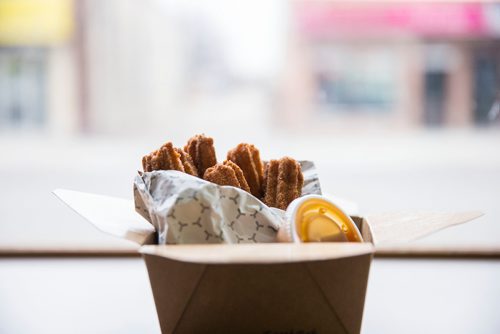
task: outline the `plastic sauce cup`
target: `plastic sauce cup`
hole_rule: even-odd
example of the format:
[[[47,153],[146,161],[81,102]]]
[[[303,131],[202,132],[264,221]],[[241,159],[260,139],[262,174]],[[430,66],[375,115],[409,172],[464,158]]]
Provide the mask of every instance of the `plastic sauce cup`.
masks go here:
[[[317,195],[306,195],[295,200],[291,203],[286,211],[287,223],[279,238],[281,241],[296,242],[363,242],[361,234],[359,230],[351,218],[347,215],[336,205],[324,197]]]

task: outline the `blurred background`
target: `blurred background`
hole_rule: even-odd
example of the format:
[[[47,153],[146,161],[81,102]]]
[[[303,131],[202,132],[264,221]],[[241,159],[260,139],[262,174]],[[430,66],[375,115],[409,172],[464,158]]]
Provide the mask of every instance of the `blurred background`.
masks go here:
[[[500,5],[493,3],[440,3],[304,1],[239,2],[216,0],[207,2],[167,0],[0,0],[0,123],[1,171],[0,243],[4,245],[77,245],[124,246],[123,242],[102,235],[60,204],[49,192],[60,187],[131,198],[131,184],[142,156],[170,140],[181,147],[191,135],[202,132],[214,137],[219,158],[224,160],[225,152],[240,142],[256,143],[265,159],[288,155],[317,162],[324,192],[357,203],[362,214],[397,210],[420,209],[447,211],[482,210],[486,217],[421,241],[441,246],[498,246],[500,242],[500,115]]]
[[[131,250],[136,246],[100,233],[56,199],[50,192],[59,187],[132,199],[132,184],[143,156],[170,139],[180,147],[196,132],[214,137],[219,160],[239,142],[255,143],[264,159],[286,156],[316,161],[324,193],[356,203],[360,214],[407,210],[455,211],[480,210],[486,215],[476,221],[441,232],[403,247],[458,252],[500,252],[500,5],[494,2],[312,1],[290,0],[259,1],[131,0],[0,0],[0,249]],[[75,332],[99,332],[159,332],[142,262],[133,259],[74,262],[6,260],[0,263],[0,332]],[[500,291],[493,278],[500,273],[498,262],[434,262],[375,260],[371,275],[364,330],[371,333],[408,332],[498,332],[500,324],[496,313]],[[22,301],[38,297],[29,307]],[[96,305],[82,312],[82,305]],[[96,326],[86,319],[100,319]],[[39,277],[36,284],[28,277]]]

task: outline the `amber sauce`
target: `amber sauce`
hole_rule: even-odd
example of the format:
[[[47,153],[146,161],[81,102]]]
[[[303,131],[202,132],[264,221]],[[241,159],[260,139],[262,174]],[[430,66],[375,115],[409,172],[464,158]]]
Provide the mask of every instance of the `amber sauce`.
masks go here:
[[[327,201],[316,198],[311,198],[300,205],[296,212],[295,218],[296,230],[299,234],[300,239],[304,242],[340,242],[344,241],[357,242],[362,242],[362,239],[353,221],[338,208],[331,203]]]

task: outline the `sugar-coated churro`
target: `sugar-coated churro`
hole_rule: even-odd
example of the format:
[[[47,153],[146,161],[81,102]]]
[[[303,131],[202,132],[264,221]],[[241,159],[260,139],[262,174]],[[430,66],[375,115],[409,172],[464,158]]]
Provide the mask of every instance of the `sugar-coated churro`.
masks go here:
[[[213,138],[202,135],[196,135],[190,138],[184,149],[191,157],[198,172],[198,176],[202,177],[207,169],[213,166],[217,163],[215,150]]]
[[[266,165],[264,183],[264,201],[268,206],[275,207],[285,210],[292,201],[301,195],[303,183],[303,173],[302,175],[300,164],[292,158],[286,157],[278,160],[272,160]]]
[[[205,171],[204,178],[206,180],[215,183],[219,185],[227,185],[237,187],[242,189],[248,192],[249,188],[241,170],[237,165],[230,161],[226,161],[222,164],[217,164],[209,168]]]
[[[156,170],[178,170],[193,175],[197,175],[196,169],[189,154],[178,148],[174,148],[172,142],[168,142],[158,149],[143,157],[142,162],[143,168],[145,172],[150,172]]]
[[[263,169],[263,165],[260,159],[260,152],[254,145],[242,143],[228,152],[227,159],[238,165],[241,169],[250,189],[250,192],[255,196],[259,198],[262,196]]]

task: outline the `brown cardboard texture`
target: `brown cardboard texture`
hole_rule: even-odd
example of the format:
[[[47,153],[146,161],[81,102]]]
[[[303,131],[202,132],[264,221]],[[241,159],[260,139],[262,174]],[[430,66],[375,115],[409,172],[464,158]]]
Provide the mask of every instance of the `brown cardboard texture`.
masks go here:
[[[367,218],[353,217],[364,238],[365,243],[335,243],[283,244],[269,243],[238,245],[145,245],[154,242],[155,232],[150,224],[134,212],[134,201],[64,190],[55,190],[55,194],[65,203],[104,232],[133,241],[143,246],[139,249],[146,263],[162,333],[309,333],[356,333],[360,331],[370,264],[376,245],[394,242],[413,240],[448,226],[464,222],[479,217],[480,213],[451,214],[415,213],[374,215]]]
[[[220,333],[272,333],[286,331],[353,333],[360,331],[369,267],[372,255],[372,246],[368,244],[287,244],[146,246],[141,249],[146,261],[162,331],[166,333],[191,333],[195,332]]]

